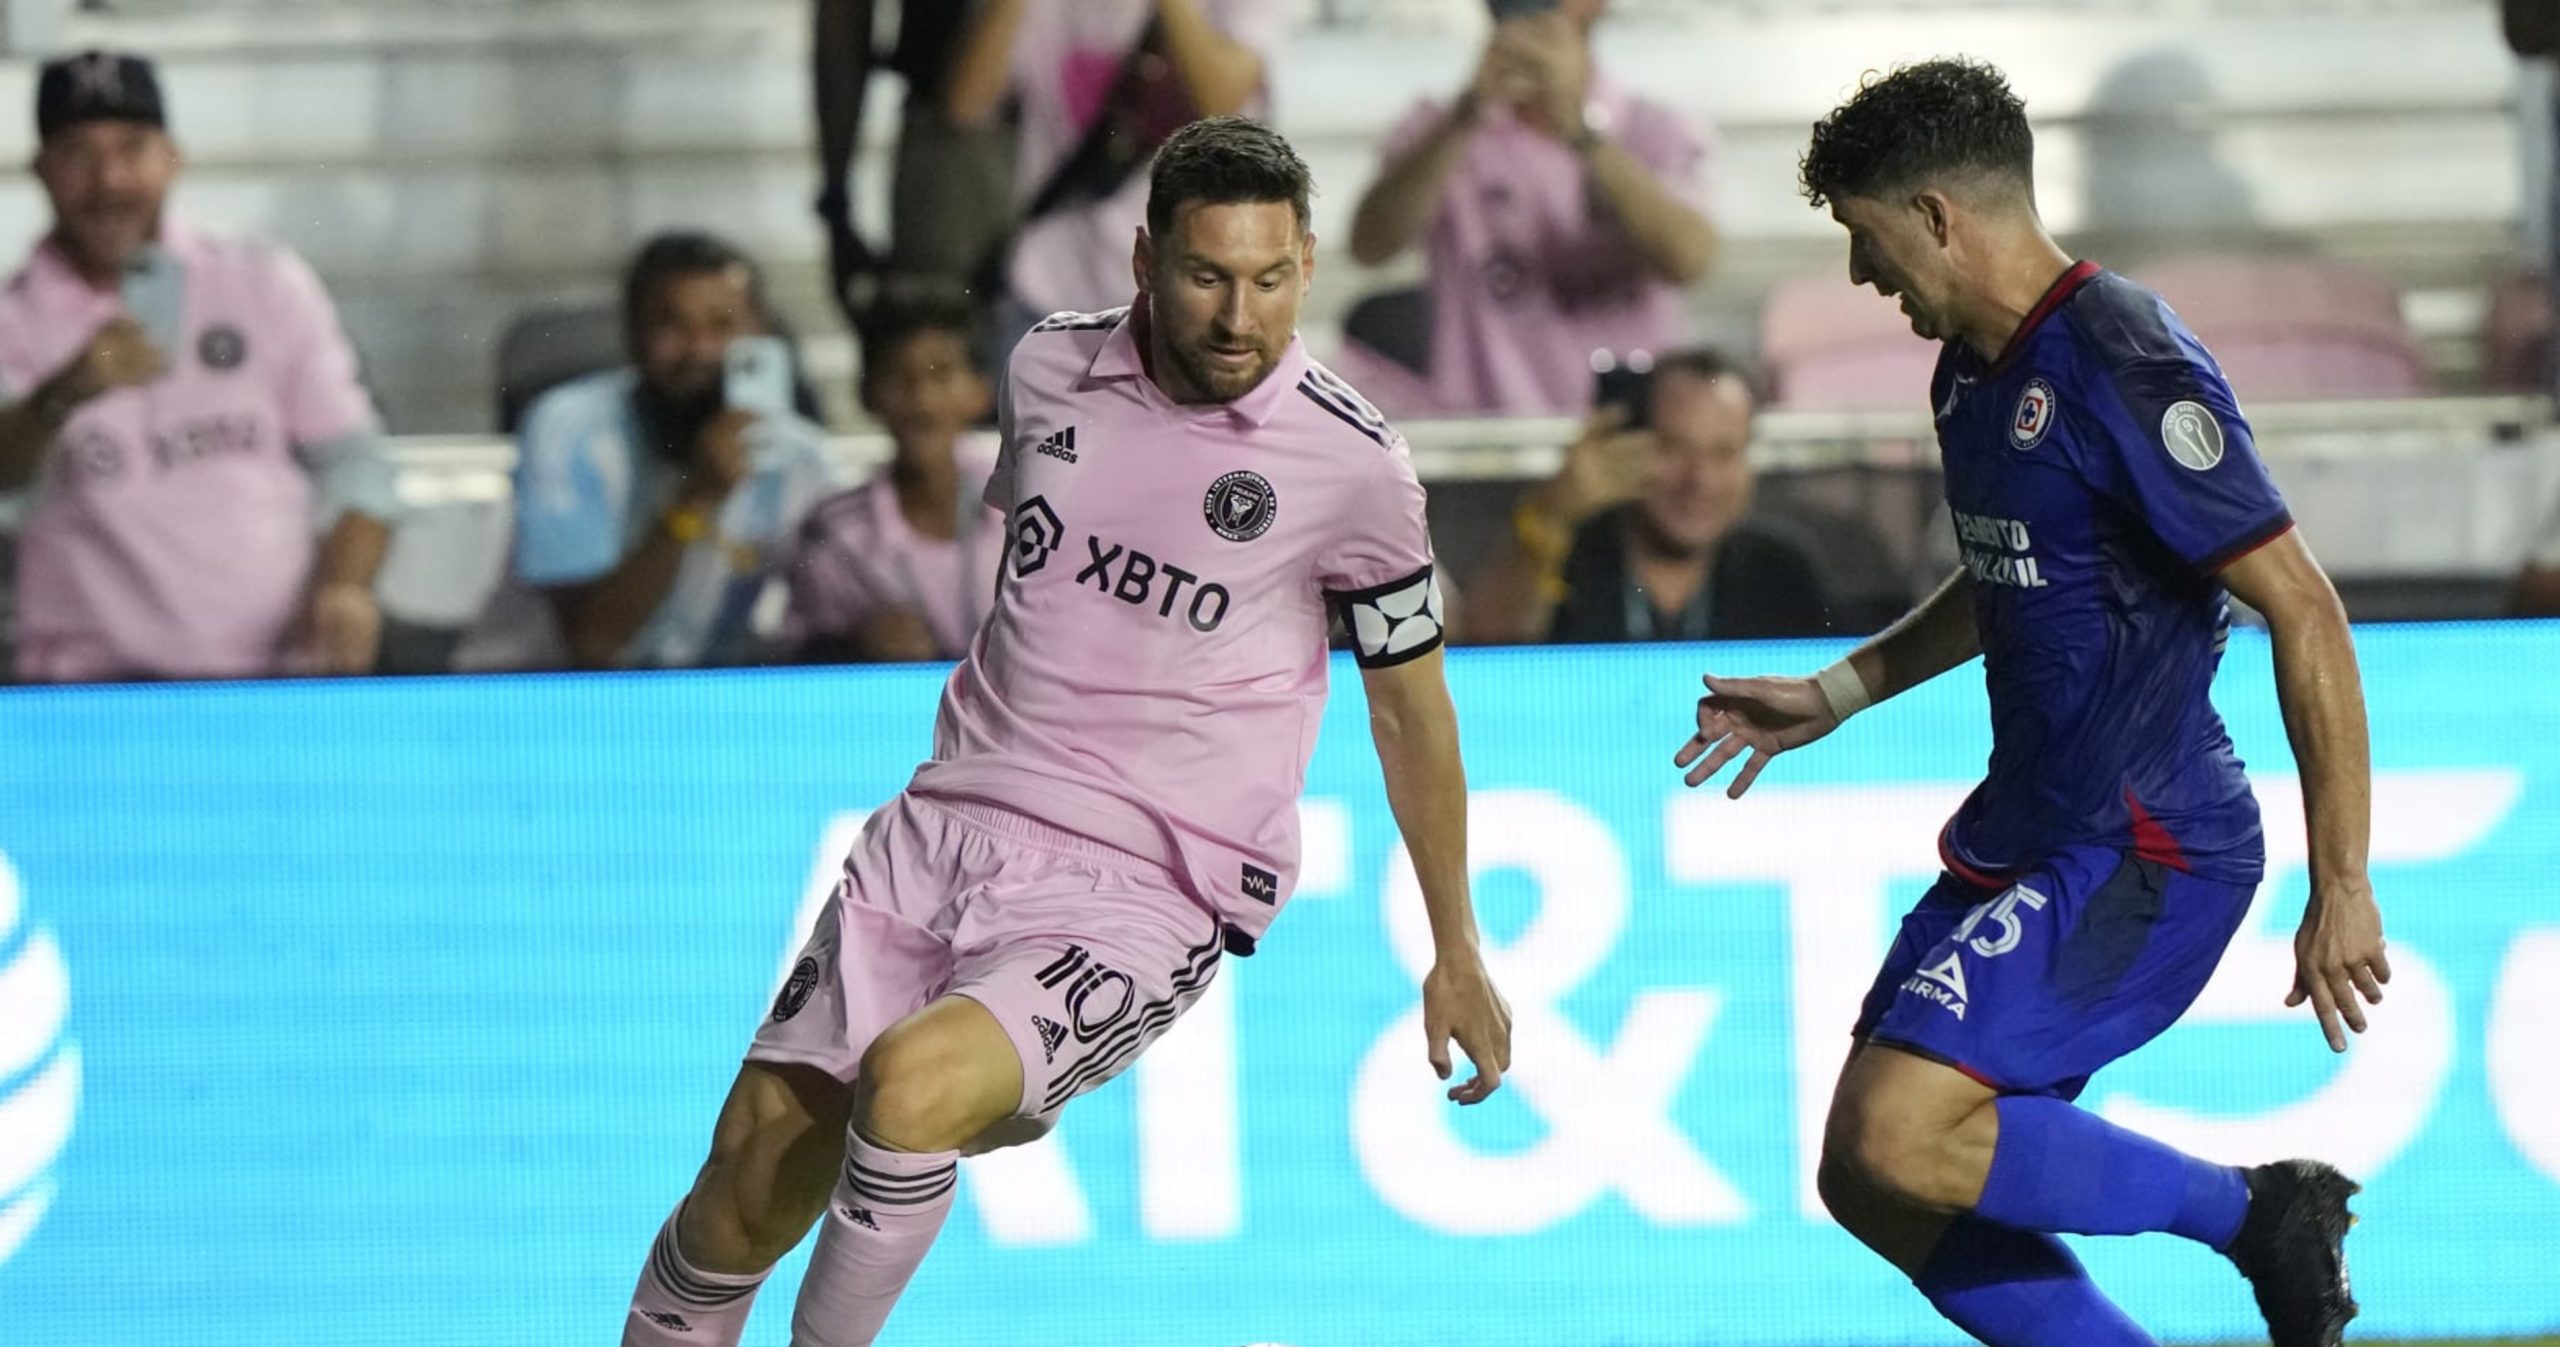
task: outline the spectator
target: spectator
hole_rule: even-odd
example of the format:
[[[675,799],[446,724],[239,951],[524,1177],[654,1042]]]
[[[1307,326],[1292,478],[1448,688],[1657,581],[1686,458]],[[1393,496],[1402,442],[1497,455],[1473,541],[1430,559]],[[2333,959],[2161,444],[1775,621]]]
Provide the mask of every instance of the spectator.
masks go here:
[[[1536,13],[1537,0],[1491,0],[1499,21],[1467,88],[1448,104],[1425,99],[1386,141],[1381,172],[1360,203],[1352,223],[1351,254],[1366,266],[1383,263],[1427,235],[1431,320],[1428,409],[1451,413],[1556,414],[1581,406],[1592,351],[1665,350],[1684,328],[1681,288],[1705,274],[1717,241],[1704,205],[1702,133],[1674,110],[1616,88],[1593,67],[1587,39],[1607,0],[1557,0]]]
[[[1128,260],[1149,189],[1145,169],[1157,147],[1177,128],[1201,117],[1238,113],[1258,116],[1267,106],[1271,57],[1294,17],[1297,0],[985,0],[964,38],[946,92],[946,109],[957,126],[986,125],[1011,101],[1020,118],[1015,186],[1016,228],[994,314],[997,357],[1040,317],[1061,310],[1091,311],[1126,304],[1133,292]]]
[[[996,120],[977,126],[955,126],[945,114],[946,87],[959,43],[973,9],[988,0],[893,0],[897,13],[895,46],[883,54],[875,49],[874,18],[882,0],[815,0],[812,44],[821,187],[816,209],[827,230],[833,289],[848,322],[859,328],[871,304],[919,295],[932,298],[959,297],[984,276],[1007,232],[1014,155],[1012,127]],[[890,246],[885,256],[875,255],[854,225],[849,179],[852,160],[861,141],[869,74],[876,63],[900,75],[903,94],[890,188]]]
[[[1650,384],[1650,430],[1620,430],[1626,409],[1612,405],[1594,412],[1554,478],[1527,491],[1516,509],[1512,540],[1472,593],[1469,639],[1500,642],[1586,642],[1766,638],[1820,634],[1828,630],[1828,597],[1814,557],[1781,530],[1749,516],[1755,487],[1747,455],[1754,414],[1754,397],[1740,371],[1714,351],[1694,349],[1668,354],[1654,368]]]
[[[395,483],[370,399],[328,297],[304,262],[279,245],[202,233],[163,209],[180,167],[154,68],[138,55],[91,52],[46,64],[38,79],[36,173],[50,202],[54,226],[0,295],[0,396],[17,398],[0,413],[0,491],[37,484],[23,528],[17,580],[17,677],[44,682],[367,672],[375,662],[382,622],[372,588],[398,510]]]
[[[774,337],[760,273],[734,246],[700,233],[669,233],[645,243],[626,276],[622,309],[631,366],[586,376],[549,391],[529,409],[519,438],[516,489],[518,578],[547,595],[570,659],[577,667],[673,667],[746,663],[771,654],[780,620],[763,601],[784,549],[825,482],[822,430],[793,406],[786,376],[753,405],[728,378],[733,346]]]
[[[863,333],[862,405],[884,424],[894,443],[894,457],[880,477],[819,503],[809,514],[789,576],[790,607],[787,627],[804,660],[953,660],[963,655],[991,605],[1006,538],[1003,517],[983,504],[981,493],[995,463],[997,440],[991,432],[972,430],[992,408],[991,383],[972,357],[970,316],[956,305],[920,300],[877,310]]]

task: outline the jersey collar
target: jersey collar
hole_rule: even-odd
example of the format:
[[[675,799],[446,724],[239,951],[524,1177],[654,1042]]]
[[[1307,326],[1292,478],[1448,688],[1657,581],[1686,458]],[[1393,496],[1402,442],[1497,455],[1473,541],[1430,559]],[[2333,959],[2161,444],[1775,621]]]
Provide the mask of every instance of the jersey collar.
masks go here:
[[[1088,369],[1088,376],[1095,380],[1137,379],[1145,382],[1156,397],[1184,411],[1207,411],[1209,407],[1175,405],[1148,376],[1138,343],[1143,319],[1139,305],[1133,303],[1108,335]],[[1301,337],[1294,334],[1276,366],[1266,378],[1247,394],[1226,404],[1228,413],[1258,427],[1266,424],[1276,415],[1284,399],[1306,374],[1309,361]]]
[[[2014,331],[1999,355],[1988,367],[1988,375],[1995,377],[2005,373],[2030,342],[2041,324],[2080,288],[2100,273],[2101,267],[2093,261],[2082,260],[2076,262],[2056,279]]]

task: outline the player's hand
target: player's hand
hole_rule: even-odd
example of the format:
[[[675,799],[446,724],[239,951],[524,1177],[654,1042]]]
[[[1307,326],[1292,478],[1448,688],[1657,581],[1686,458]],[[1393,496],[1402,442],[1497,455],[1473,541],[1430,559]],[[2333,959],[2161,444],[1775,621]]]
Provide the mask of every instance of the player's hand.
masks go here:
[[[1498,1090],[1511,1058],[1511,1011],[1492,983],[1479,955],[1471,949],[1439,958],[1423,981],[1423,1016],[1430,1062],[1440,1080],[1448,1080],[1454,1070],[1449,1044],[1453,1039],[1476,1069],[1473,1078],[1448,1090],[1446,1097],[1464,1106],[1481,1102]]]
[[[713,507],[724,501],[747,472],[750,461],[748,439],[758,417],[750,411],[728,407],[716,415],[700,430],[687,472],[684,493],[689,502]]]
[[[1651,431],[1622,431],[1628,409],[1612,404],[1596,409],[1586,418],[1580,436],[1566,450],[1559,472],[1535,490],[1532,499],[1536,507],[1569,532],[1594,515],[1637,498],[1645,490],[1657,441]]]
[[[1740,799],[1775,755],[1820,739],[1838,725],[1828,699],[1813,679],[1789,677],[1723,678],[1708,674],[1703,680],[1709,691],[1697,704],[1697,732],[1675,754],[1675,766],[1687,769],[1683,781],[1692,788],[1703,784],[1735,758],[1748,752],[1749,758],[1726,791],[1728,798]]]
[[[322,583],[313,593],[307,616],[319,672],[328,675],[360,675],[370,673],[376,664],[383,622],[377,602],[369,587],[343,582]]]
[[[130,315],[119,315],[102,324],[63,372],[64,386],[76,402],[84,402],[112,391],[145,385],[159,378],[168,368],[167,359],[151,340],[141,323]]]
[[[2311,1003],[2332,1052],[2346,1051],[2348,1030],[2361,1035],[2367,1028],[2362,1002],[2378,1005],[2390,976],[2379,912],[2370,883],[2360,877],[2354,881],[2317,884],[2294,940],[2296,965],[2294,985],[2284,1001],[2288,1008]]]

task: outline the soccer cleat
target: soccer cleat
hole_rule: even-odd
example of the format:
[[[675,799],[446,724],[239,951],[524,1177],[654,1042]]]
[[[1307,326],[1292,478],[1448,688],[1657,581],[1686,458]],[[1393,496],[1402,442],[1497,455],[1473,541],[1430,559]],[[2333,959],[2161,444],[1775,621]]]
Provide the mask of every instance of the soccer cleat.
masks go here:
[[[2339,1347],[2346,1326],[2359,1310],[2351,1292],[2342,1242],[2355,1219],[2346,1203],[2361,1187],[2331,1166],[2308,1160],[2290,1160],[2254,1167],[2245,1174],[2251,1200],[2228,1255],[2250,1283],[2275,1347]]]

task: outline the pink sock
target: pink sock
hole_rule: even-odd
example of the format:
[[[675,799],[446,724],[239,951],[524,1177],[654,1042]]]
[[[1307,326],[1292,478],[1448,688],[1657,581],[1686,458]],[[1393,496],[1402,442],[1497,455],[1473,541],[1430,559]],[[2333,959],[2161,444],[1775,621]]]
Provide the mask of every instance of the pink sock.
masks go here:
[[[767,1274],[736,1275],[702,1270],[686,1260],[678,1246],[677,1229],[685,1208],[682,1202],[658,1234],[632,1298],[622,1339],[623,1347],[737,1347],[756,1293]]]
[[[849,1128],[847,1162],[831,1197],[793,1316],[794,1347],[865,1347],[872,1343],[938,1234],[954,1198],[958,1152],[908,1153],[880,1149]]]

